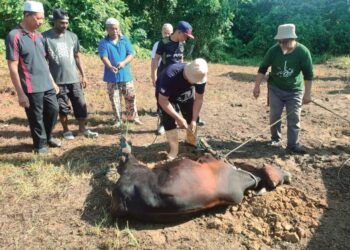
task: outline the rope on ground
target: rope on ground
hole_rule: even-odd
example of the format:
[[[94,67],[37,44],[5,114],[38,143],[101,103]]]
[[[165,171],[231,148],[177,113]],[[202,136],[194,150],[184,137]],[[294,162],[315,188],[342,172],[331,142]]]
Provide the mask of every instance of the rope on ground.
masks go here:
[[[346,166],[347,162],[350,161],[350,158],[349,158],[345,161],[344,161],[342,165],[338,171],[337,175],[338,181],[343,189],[344,189],[348,190],[349,188],[350,187],[346,187],[341,180],[341,173],[342,169]]]
[[[158,136],[159,136],[157,132],[156,131],[156,135],[154,137],[153,141],[150,143],[143,145],[143,147],[148,147],[154,144],[158,138]],[[159,127],[160,123],[160,118],[158,114],[157,125],[157,129]]]
[[[258,135],[249,139],[238,146],[224,155],[224,159],[225,159],[231,154],[239,149],[251,141],[255,139],[256,139],[262,135],[262,133],[259,133]],[[284,119],[288,117],[296,108],[294,109],[285,115],[283,116],[278,120],[266,127],[261,131],[265,133],[266,130],[271,128],[273,126],[280,122]]]
[[[320,107],[330,112],[336,116],[350,123],[350,120],[347,119],[340,115],[328,108],[324,106],[313,100],[311,102],[315,104],[315,105]]]

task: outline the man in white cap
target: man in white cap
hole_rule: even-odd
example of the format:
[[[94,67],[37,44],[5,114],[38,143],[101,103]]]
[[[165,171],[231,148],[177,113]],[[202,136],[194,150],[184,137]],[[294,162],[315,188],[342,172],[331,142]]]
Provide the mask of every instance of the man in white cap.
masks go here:
[[[87,108],[82,87],[86,88],[87,82],[84,71],[83,62],[80,53],[80,45],[77,35],[72,32],[67,30],[69,23],[69,17],[67,12],[61,9],[55,9],[53,12],[53,28],[43,33],[45,40],[45,44],[46,56],[48,61],[51,74],[58,85],[60,89],[60,91],[57,97],[59,105],[59,116],[63,129],[63,137],[68,140],[74,139],[74,134],[68,129],[68,115],[71,110],[69,103],[70,102],[73,108],[74,114],[79,126],[79,134],[89,138],[95,138],[99,134],[86,128]],[[81,81],[80,79],[78,73],[78,69],[81,75]]]
[[[313,75],[313,68],[311,55],[308,49],[303,45],[296,41],[295,24],[283,24],[278,27],[278,31],[275,37],[277,43],[269,49],[262,62],[259,68],[253,92],[254,97],[258,99],[260,92],[260,85],[269,67],[271,66],[271,71],[268,78],[268,98],[270,109],[270,125],[281,119],[284,106],[286,107],[287,115],[287,151],[293,153],[302,154],[306,153],[305,149],[298,143],[300,128],[300,117],[302,104],[307,104],[311,102],[311,91]],[[281,121],[271,127],[271,140],[270,145],[280,147],[281,145]]]
[[[18,96],[19,106],[24,107],[28,119],[34,146],[34,151],[39,154],[46,154],[48,151],[48,146],[55,147],[61,146],[61,142],[51,136],[52,131],[56,123],[58,111],[58,105],[56,95],[59,91],[58,87],[51,77],[45,55],[44,43],[42,35],[36,31],[43,23],[44,19],[44,11],[42,3],[34,1],[26,1],[24,4],[24,16],[22,22],[15,29],[11,30],[6,39],[6,57],[12,82],[16,90]]]
[[[129,63],[134,59],[134,51],[129,39],[121,34],[119,21],[114,18],[108,18],[105,23],[106,27],[107,36],[101,40],[98,47],[98,51],[101,59],[104,64],[104,75],[103,79],[107,84],[107,88],[115,118],[115,125],[118,129],[121,125],[122,120],[121,113],[121,96],[124,96],[126,107],[127,120],[133,122],[137,125],[143,125],[139,118],[136,105],[136,98],[134,85]]]
[[[168,159],[175,159],[178,153],[178,136],[177,127],[186,129],[187,135],[186,142],[196,147],[197,120],[203,103],[203,99],[207,78],[208,67],[207,62],[203,59],[199,58],[187,64],[178,63],[173,64],[164,69],[156,81],[156,90],[161,111],[162,123],[165,129],[167,138],[170,148],[168,155]],[[182,116],[178,113],[181,111]]]

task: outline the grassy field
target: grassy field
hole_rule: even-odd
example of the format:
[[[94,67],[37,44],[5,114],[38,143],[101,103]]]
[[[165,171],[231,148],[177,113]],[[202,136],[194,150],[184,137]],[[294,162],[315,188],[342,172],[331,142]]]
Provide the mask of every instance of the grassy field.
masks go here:
[[[101,135],[96,139],[89,139],[77,136],[74,141],[63,141],[63,148],[50,149],[49,156],[41,157],[32,154],[32,143],[24,110],[19,107],[8,73],[3,54],[0,61],[0,239],[0,249],[126,249],[130,248],[153,249],[303,249],[326,249],[336,245],[340,250],[350,240],[344,225],[348,222],[348,193],[342,192],[337,180],[337,169],[350,155],[349,141],[350,131],[348,124],[315,106],[308,105],[302,113],[302,143],[311,148],[309,154],[304,157],[285,155],[284,151],[266,147],[266,142],[269,138],[268,132],[262,130],[267,124],[266,98],[253,99],[251,92],[257,68],[234,65],[210,64],[208,86],[202,116],[208,123],[199,131],[200,135],[207,138],[214,149],[225,153],[251,137],[258,138],[241,150],[231,156],[230,160],[248,161],[257,164],[268,162],[279,166],[291,172],[295,177],[294,187],[285,186],[263,197],[247,196],[241,205],[230,208],[223,212],[208,213],[192,220],[176,224],[156,224],[125,220],[112,221],[109,213],[110,189],[117,178],[113,170],[117,167],[116,158],[120,136],[126,129],[118,130],[113,127],[111,107],[102,78],[102,65],[98,57],[84,54],[89,84],[85,92],[89,112],[88,127]],[[136,85],[138,106],[143,126],[129,125],[128,136],[133,143],[133,151],[137,158],[150,167],[165,160],[167,145],[164,137],[158,137],[153,145],[149,144],[155,140],[154,130],[157,124],[154,95],[150,80],[150,62],[146,60],[133,60],[132,67]],[[348,79],[349,57],[341,57],[315,67],[315,84],[313,88],[314,97],[323,104],[345,117],[349,117],[350,92]],[[287,240],[287,233],[292,233],[303,230],[298,242],[292,243]],[[283,228],[276,234],[277,223],[294,225],[290,232]],[[71,115],[70,127],[75,134],[78,126]],[[61,127],[58,123],[53,134],[61,139]],[[186,147],[181,143],[180,155],[187,156]],[[345,167],[342,177],[346,182],[349,178]],[[326,210],[325,206],[336,206],[337,210]],[[262,218],[257,210],[268,213]],[[291,209],[290,204],[299,205]],[[262,97],[267,92],[263,89]],[[184,138],[184,131],[179,135]]]

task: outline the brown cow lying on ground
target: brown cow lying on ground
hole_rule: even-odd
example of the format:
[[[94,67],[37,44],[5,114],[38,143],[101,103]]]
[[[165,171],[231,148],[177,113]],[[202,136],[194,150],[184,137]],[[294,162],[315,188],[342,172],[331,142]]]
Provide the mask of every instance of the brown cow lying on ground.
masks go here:
[[[238,164],[237,167],[209,156],[201,157],[197,162],[189,159],[183,159],[169,162],[164,165],[151,169],[139,163],[131,153],[131,148],[122,137],[121,142],[122,153],[119,160],[118,172],[120,176],[112,191],[112,215],[115,217],[128,216],[144,220],[165,222],[187,217],[203,210],[222,204],[237,204],[241,202],[245,191],[249,189],[259,190],[263,188],[270,190],[281,184],[290,180],[290,174],[270,165],[265,165],[260,169],[248,164]]]

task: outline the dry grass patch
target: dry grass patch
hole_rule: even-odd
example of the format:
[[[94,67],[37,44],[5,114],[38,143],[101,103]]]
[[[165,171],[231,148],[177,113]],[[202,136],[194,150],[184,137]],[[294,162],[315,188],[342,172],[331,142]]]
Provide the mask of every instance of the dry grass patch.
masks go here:
[[[25,165],[21,167],[14,167],[12,164],[0,165],[1,169],[2,177],[0,181],[2,187],[0,193],[0,198],[10,195],[16,195],[17,199],[35,197],[33,196],[45,194],[49,195],[58,192],[62,192],[65,186],[70,186],[79,180],[80,176],[72,175],[63,165],[59,166],[55,166],[54,164],[48,162],[44,159],[36,157],[33,157],[33,159]]]

